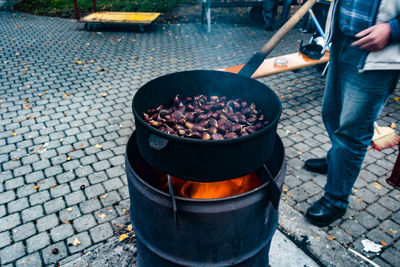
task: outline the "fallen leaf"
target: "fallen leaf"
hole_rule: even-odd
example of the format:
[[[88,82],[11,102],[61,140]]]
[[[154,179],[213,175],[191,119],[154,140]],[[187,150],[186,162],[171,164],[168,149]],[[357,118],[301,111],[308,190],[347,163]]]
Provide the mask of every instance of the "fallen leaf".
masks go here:
[[[69,157],[68,156],[66,160],[69,161],[72,159]]]
[[[299,152],[298,150],[298,154],[301,155],[304,153],[300,151]]]
[[[136,42],[136,39],[132,39],[132,42]]]
[[[56,187],[58,185],[56,184],[55,184],[51,186],[52,189]]]
[[[78,64],[82,64],[84,62],[80,61],[75,62]]]
[[[65,224],[69,224],[70,222],[67,220],[63,220],[61,221]]]
[[[390,231],[394,234],[397,234],[397,231],[390,228],[389,231]]]
[[[65,94],[64,94],[62,98],[65,99],[70,95],[67,93]]]
[[[100,144],[96,144],[96,148],[101,149],[103,146]]]
[[[106,216],[107,215],[103,213],[99,213],[97,216],[102,220],[104,220]]]
[[[98,67],[97,70],[100,71],[104,71],[104,69],[100,67]]]
[[[387,246],[387,243],[383,241],[380,241],[380,244],[383,246]]]
[[[396,128],[396,123],[394,122],[392,122],[390,127],[394,129]]]
[[[382,189],[384,187],[382,185],[376,182],[374,182],[373,186],[378,189]]]
[[[67,208],[66,211],[71,212],[72,210],[72,208]]]
[[[119,237],[119,241],[122,241],[129,237],[127,234],[121,234]]]
[[[108,197],[110,195],[107,193],[103,195],[102,194],[101,198],[104,199]]]
[[[107,93],[103,93],[104,94],[100,95],[104,97],[108,95]]]
[[[63,142],[63,139],[61,138],[58,140],[61,142]]]
[[[16,136],[17,134],[18,133],[14,132],[13,131],[12,136]]]
[[[133,230],[133,226],[130,224],[129,224],[126,229],[127,231],[131,232]]]
[[[335,239],[335,236],[331,235],[332,236],[328,237],[328,240],[331,241]]]
[[[72,245],[76,247],[77,246],[81,243],[77,237],[75,237],[74,242],[73,240]]]
[[[124,214],[126,213],[126,209],[125,208],[122,210]]]
[[[33,188],[36,190],[37,189],[41,186],[39,185],[35,185]]]
[[[398,97],[394,97],[393,100],[397,102],[397,100],[398,102],[400,98]]]
[[[94,63],[94,60],[91,60],[88,62],[93,63]]]
[[[283,191],[286,192],[288,191],[288,188],[284,188]]]
[[[175,61],[172,59],[171,58],[170,63],[173,63]]]

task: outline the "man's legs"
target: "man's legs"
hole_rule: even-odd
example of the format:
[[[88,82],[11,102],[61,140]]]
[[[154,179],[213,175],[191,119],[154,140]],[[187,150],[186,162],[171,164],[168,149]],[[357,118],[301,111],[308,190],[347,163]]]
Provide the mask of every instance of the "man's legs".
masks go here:
[[[323,101],[322,115],[325,126],[332,143],[332,147],[327,156],[328,171],[324,197],[335,207],[342,210],[348,207],[348,199],[361,168],[362,163],[373,134],[373,125],[386,101],[394,89],[398,79],[398,71],[367,71],[360,73],[357,67],[359,60],[363,53],[361,49],[351,47],[351,39],[340,36],[335,39],[336,45],[332,46],[330,68],[327,79],[327,84]]]

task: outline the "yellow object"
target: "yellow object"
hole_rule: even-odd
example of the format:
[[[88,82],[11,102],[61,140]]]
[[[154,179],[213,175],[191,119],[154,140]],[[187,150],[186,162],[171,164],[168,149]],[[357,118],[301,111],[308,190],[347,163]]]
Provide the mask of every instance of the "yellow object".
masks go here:
[[[97,12],[88,15],[84,17],[79,21],[84,22],[103,22],[122,23],[145,24],[150,24],[158,18],[162,13],[140,12]]]

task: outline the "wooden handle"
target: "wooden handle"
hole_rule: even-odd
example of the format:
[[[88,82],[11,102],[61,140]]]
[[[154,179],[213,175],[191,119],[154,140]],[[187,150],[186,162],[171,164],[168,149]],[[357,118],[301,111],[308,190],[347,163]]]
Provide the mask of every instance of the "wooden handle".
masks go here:
[[[308,11],[318,0],[308,0],[305,4],[301,6],[299,10],[277,31],[272,37],[263,47],[260,51],[262,54],[267,55],[283,38],[301,19]]]

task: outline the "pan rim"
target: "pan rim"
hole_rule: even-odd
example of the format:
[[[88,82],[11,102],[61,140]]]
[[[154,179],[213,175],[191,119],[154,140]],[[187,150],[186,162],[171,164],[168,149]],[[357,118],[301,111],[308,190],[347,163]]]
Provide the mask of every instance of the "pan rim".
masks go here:
[[[143,126],[154,134],[170,140],[191,144],[211,145],[212,146],[216,145],[233,144],[244,142],[250,139],[256,138],[261,135],[268,131],[276,125],[279,121],[282,111],[282,104],[279,98],[273,90],[263,83],[259,81],[252,78],[233,73],[215,70],[189,70],[185,71],[175,72],[164,75],[158,77],[149,81],[140,87],[135,94],[132,100],[132,108],[134,115],[135,123],[139,122]],[[254,133],[241,137],[231,139],[217,140],[205,140],[175,136],[161,131],[147,124],[139,114],[135,107],[135,102],[137,101],[138,95],[141,89],[150,83],[162,78],[164,79],[169,76],[177,75],[191,72],[189,73],[194,73],[198,72],[223,73],[222,75],[233,76],[240,76],[241,78],[253,83],[257,83],[261,85],[267,90],[271,90],[272,94],[278,104],[278,109],[277,114],[271,122],[266,126],[260,130]]]

